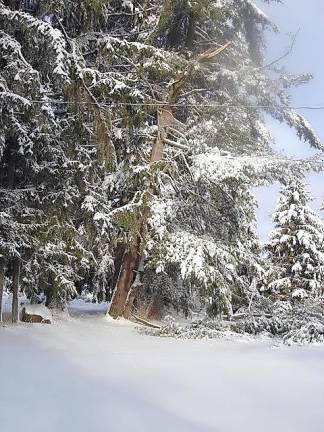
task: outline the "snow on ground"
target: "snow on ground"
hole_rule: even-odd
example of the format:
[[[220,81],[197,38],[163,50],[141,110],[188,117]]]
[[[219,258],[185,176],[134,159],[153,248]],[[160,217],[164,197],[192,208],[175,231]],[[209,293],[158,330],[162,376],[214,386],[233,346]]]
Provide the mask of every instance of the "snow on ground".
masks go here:
[[[79,298],[73,300],[68,303],[68,310],[71,316],[79,317],[85,315],[96,315],[105,314],[107,311],[108,307],[108,303],[106,302],[99,303],[85,302],[83,299]]]
[[[101,315],[106,314],[108,307],[108,302],[94,303],[90,301],[85,301],[81,298],[77,298],[67,303],[67,310],[69,314],[73,317],[78,317],[94,315]],[[42,315],[45,319],[47,318],[52,320],[52,316],[44,305],[40,304],[30,305],[29,301],[25,295],[21,295],[19,298],[20,308],[20,317],[21,315],[22,306],[26,308],[26,312],[31,314],[38,313]],[[3,297],[3,309],[2,307],[3,315],[3,322],[11,322],[12,295],[4,292]]]
[[[176,340],[142,335],[130,324],[96,316],[80,319],[73,318],[50,325],[37,324],[0,327],[0,432],[17,432],[21,430],[36,432],[124,432],[128,430],[137,432],[323,432],[324,419],[324,347],[294,348],[274,348],[267,342]]]

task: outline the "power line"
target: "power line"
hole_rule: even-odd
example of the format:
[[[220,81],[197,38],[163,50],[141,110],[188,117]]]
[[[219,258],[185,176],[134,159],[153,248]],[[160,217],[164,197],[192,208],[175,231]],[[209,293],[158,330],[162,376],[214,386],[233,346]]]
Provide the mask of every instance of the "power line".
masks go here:
[[[255,105],[233,104],[189,104],[181,103],[171,104],[164,102],[157,101],[155,102],[112,102],[111,104],[105,103],[100,103],[101,107],[131,106],[139,107],[144,106],[159,107],[163,107],[206,108],[228,108],[265,109],[269,109],[278,108],[274,105]],[[73,105],[95,105],[95,102],[87,101],[79,101],[71,102],[73,101],[50,100],[30,100],[26,99],[28,103],[35,104],[50,104]],[[324,110],[324,106],[310,106],[304,105],[302,106],[285,106],[285,108],[295,110]]]

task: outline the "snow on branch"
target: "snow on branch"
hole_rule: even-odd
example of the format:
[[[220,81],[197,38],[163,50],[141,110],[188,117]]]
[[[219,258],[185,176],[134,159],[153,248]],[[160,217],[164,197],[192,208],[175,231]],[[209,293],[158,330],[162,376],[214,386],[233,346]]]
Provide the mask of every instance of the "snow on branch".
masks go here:
[[[269,156],[242,156],[234,157],[230,155],[224,157],[218,150],[204,154],[196,155],[192,157],[193,166],[192,171],[196,181],[201,178],[205,178],[219,181],[234,177],[248,183],[253,183],[260,184],[266,181],[271,181],[275,179],[281,180],[287,177],[291,172],[300,173],[313,170],[319,171],[324,169],[324,160],[322,156],[318,156],[304,160],[300,159],[292,159]]]
[[[53,54],[53,65],[49,60],[48,65],[50,68],[53,75],[58,77],[65,82],[69,82],[69,66],[70,64],[68,52],[66,50],[66,44],[63,35],[59,30],[54,28],[48,23],[35,18],[31,15],[27,13],[19,11],[13,11],[0,2],[0,22],[2,26],[7,27],[10,22],[10,30],[13,32],[20,28],[24,33],[31,34],[31,39],[35,41],[36,48],[39,41],[51,50]]]

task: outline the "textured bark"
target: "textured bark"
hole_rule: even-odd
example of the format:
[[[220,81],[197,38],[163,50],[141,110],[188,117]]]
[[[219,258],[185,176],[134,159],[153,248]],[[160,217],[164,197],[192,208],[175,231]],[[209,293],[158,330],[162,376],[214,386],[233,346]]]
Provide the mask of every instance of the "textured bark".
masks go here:
[[[58,289],[55,285],[55,283],[52,275],[49,275],[48,280],[48,284],[46,290],[46,297],[45,306],[51,309],[58,309],[62,307],[62,302],[59,295]]]
[[[137,266],[136,276],[133,283],[132,284],[127,297],[124,310],[124,314],[125,318],[129,318],[132,314],[134,303],[138,293],[142,286],[141,277],[142,271],[143,273],[144,261],[144,257],[142,256]]]
[[[4,278],[5,262],[3,258],[0,258],[0,322],[2,322],[2,303],[4,287]]]
[[[131,316],[135,299],[137,295],[138,291],[140,287],[139,285],[134,286],[134,284],[133,284],[130,289],[128,293],[124,309],[124,316],[125,318],[129,318]]]
[[[113,318],[117,318],[121,316],[124,316],[126,303],[128,297],[129,291],[133,281],[134,275],[134,271],[136,268],[138,261],[137,249],[136,251],[130,251],[125,253],[123,259],[116,286],[113,296],[111,305],[109,313]]]
[[[136,274],[138,274],[140,261],[142,263],[142,257],[143,243],[145,240],[145,235],[147,223],[147,217],[142,216],[142,220],[139,222],[141,235],[140,235],[136,246],[133,251],[124,254],[118,280],[115,289],[109,313],[114,319],[122,316],[129,319],[140,284],[135,282]],[[174,120],[171,110],[167,110],[163,109],[158,112],[158,129],[157,138],[154,143],[151,151],[150,164],[162,160],[165,143],[168,133],[168,129],[172,124]],[[152,195],[153,191],[150,186],[149,190]]]
[[[162,315],[163,306],[163,302],[160,296],[156,293],[152,295],[152,297],[150,302],[146,310],[145,317],[146,319],[153,320],[157,320],[161,319]]]
[[[19,282],[20,276],[20,259],[16,258],[14,259],[13,268],[13,283],[12,290],[13,294],[12,301],[12,322],[16,324],[19,320],[19,290],[20,280]]]
[[[118,280],[125,253],[125,244],[121,242],[118,242],[114,252],[114,273],[112,277],[111,284],[111,288],[115,289]]]
[[[152,149],[151,153],[150,162],[153,163],[162,160],[165,140],[167,137],[168,131],[168,127],[171,126],[172,121],[173,117],[170,111],[166,110],[160,110],[158,113],[158,127],[157,138],[154,143]]]

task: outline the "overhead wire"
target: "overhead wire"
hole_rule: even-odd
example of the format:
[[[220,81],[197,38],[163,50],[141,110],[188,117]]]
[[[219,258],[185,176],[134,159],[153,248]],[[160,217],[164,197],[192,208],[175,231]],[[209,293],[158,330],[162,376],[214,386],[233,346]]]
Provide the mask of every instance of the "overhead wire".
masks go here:
[[[143,106],[160,107],[164,107],[205,108],[230,108],[263,109],[267,109],[278,108],[274,105],[242,104],[222,104],[208,103],[204,104],[180,103],[169,104],[168,102],[157,101],[155,102],[123,102],[101,103],[100,104],[101,107],[131,106],[139,107]],[[78,105],[94,105],[95,103],[91,101],[78,101],[48,100],[33,100],[25,99],[31,104],[45,104]],[[295,110],[315,110],[319,111],[324,110],[324,105],[313,106],[309,105],[302,105],[298,106],[284,106],[284,108]]]

